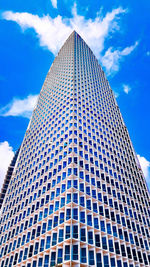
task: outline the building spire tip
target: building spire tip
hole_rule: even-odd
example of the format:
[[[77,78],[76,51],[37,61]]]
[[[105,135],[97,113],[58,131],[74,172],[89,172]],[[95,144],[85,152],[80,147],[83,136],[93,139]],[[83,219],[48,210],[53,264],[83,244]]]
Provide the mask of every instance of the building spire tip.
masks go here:
[[[72,34],[76,34],[74,33],[78,34],[76,30],[74,30],[73,29]]]

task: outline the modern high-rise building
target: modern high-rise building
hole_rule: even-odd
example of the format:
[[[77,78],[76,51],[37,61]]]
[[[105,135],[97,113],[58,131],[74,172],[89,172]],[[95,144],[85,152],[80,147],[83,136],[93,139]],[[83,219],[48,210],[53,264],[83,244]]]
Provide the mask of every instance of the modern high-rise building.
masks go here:
[[[3,184],[3,186],[0,193],[0,209],[1,209],[3,201],[5,197],[6,192],[10,181],[11,179],[11,178],[16,162],[19,152],[19,149],[18,149],[15,154],[9,166],[6,174],[5,177]]]
[[[112,91],[102,69],[92,51],[79,35],[74,31],[69,37],[57,55],[47,75],[19,152],[16,164],[1,208],[0,229],[0,267],[7,267],[16,266],[27,267],[71,266],[124,267],[139,267],[150,266],[150,199],[146,183],[120,112]]]

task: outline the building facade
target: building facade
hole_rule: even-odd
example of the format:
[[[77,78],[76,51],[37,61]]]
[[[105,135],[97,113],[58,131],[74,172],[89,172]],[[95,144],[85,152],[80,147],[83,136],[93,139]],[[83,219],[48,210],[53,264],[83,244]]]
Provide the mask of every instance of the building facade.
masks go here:
[[[19,152],[19,149],[18,149],[15,154],[8,168],[3,184],[0,194],[0,209],[1,209],[5,195],[7,191],[8,186],[11,179],[11,178],[16,162]]]
[[[69,37],[57,55],[47,75],[19,152],[18,158],[1,208],[0,229],[0,267],[16,266],[29,267],[68,266],[127,267],[150,266],[150,201],[148,189],[139,164],[136,157],[130,138],[112,91],[102,69],[93,53],[80,36],[74,31]]]

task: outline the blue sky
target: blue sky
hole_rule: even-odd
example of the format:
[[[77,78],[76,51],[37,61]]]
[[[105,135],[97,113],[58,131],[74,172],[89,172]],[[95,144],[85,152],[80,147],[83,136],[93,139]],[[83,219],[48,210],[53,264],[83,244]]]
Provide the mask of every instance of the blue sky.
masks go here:
[[[34,0],[18,1],[2,0],[0,14],[0,56],[1,60],[0,69],[0,184],[1,184],[8,165],[14,153],[20,145],[23,139],[31,114],[33,108],[47,73],[58,51],[70,33],[75,29],[89,45],[98,59],[104,70],[114,92],[134,147],[139,159],[147,181],[150,188],[150,143],[149,138],[150,122],[150,110],[149,106],[150,98],[150,36],[149,32],[150,22],[149,18],[150,2],[146,0],[141,5],[140,1],[127,1],[118,0],[114,1],[94,0],[94,6],[92,0],[83,1],[63,0]]]

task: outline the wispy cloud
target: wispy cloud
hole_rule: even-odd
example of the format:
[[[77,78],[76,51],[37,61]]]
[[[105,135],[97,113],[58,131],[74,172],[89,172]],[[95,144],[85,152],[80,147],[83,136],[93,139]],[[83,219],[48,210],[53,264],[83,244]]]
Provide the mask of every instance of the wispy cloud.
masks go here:
[[[145,157],[138,155],[137,156],[138,158],[142,169],[146,180],[149,187],[150,190],[150,161],[148,161]]]
[[[57,0],[51,0],[52,6],[55,8],[57,8]]]
[[[14,155],[13,149],[12,148],[7,141],[5,141],[0,143],[0,191],[3,184],[4,179],[7,172],[8,167]]]
[[[12,99],[14,100],[2,108],[0,110],[0,116],[5,116],[3,117],[10,116],[20,116],[28,118],[30,118],[34,107],[36,103],[38,95],[28,95],[26,98],[22,99],[16,99],[18,98]]]
[[[120,66],[120,62],[124,60],[124,57],[130,54],[134,51],[138,44],[138,41],[136,41],[134,45],[127,47],[122,50],[115,50],[111,47],[106,51],[104,55],[101,59],[103,65],[106,69],[108,75],[113,74],[118,71]]]
[[[102,17],[99,12],[94,19],[87,19],[83,16],[77,14],[77,9],[75,4],[72,10],[72,18],[64,18],[59,15],[53,19],[49,15],[45,15],[42,17],[28,13],[23,13],[8,11],[2,12],[2,17],[7,20],[13,21],[19,24],[23,31],[24,30],[30,28],[34,29],[40,41],[40,45],[46,47],[54,54],[56,54],[70,33],[75,30],[80,34],[92,49],[98,58],[100,58],[100,54],[104,48],[104,43],[107,37],[114,33],[114,32],[119,30],[119,22],[121,15],[127,12],[127,10],[120,7],[114,9],[110,12],[107,12],[105,16]]]
[[[125,84],[123,84],[123,91],[127,94],[131,91],[131,87],[129,85]]]
[[[114,94],[115,98],[118,98],[119,97],[119,93],[115,91],[114,90]]]
[[[127,9],[124,9],[121,7],[116,8],[102,16],[102,11],[97,13],[95,19],[86,19],[84,16],[78,15],[77,10],[76,3],[72,10],[72,18],[64,18],[59,15],[57,17],[53,18],[48,15],[45,15],[42,17],[28,13],[23,13],[8,11],[2,12],[2,17],[7,20],[13,21],[19,24],[23,31],[29,28],[33,28],[35,31],[40,42],[40,46],[46,47],[54,54],[56,55],[58,51],[71,32],[75,30],[79,33],[92,49],[94,53],[101,62],[105,69],[108,75],[113,74],[119,70],[120,65],[121,61],[123,61],[125,56],[129,55],[137,46],[138,42],[131,46],[127,47],[122,50],[119,50],[112,47],[108,48],[102,57],[102,52],[104,49],[105,40],[116,32],[120,30],[120,19],[123,14],[127,13]],[[57,7],[57,1],[51,0],[54,7]]]
[[[104,43],[107,37],[120,29],[119,24],[119,20],[121,15],[127,12],[127,10],[122,8],[123,7],[118,7],[117,9],[113,9],[111,12],[107,12],[105,16],[99,15],[102,13],[97,13],[95,20],[89,19],[86,20],[84,16],[77,15],[77,11],[76,4],[73,9],[73,17],[70,22],[72,29],[74,29],[79,33],[92,49],[97,57],[98,58],[100,58],[100,53],[103,51],[104,47]]]
[[[150,56],[150,51],[147,51],[146,54],[148,56]]]

